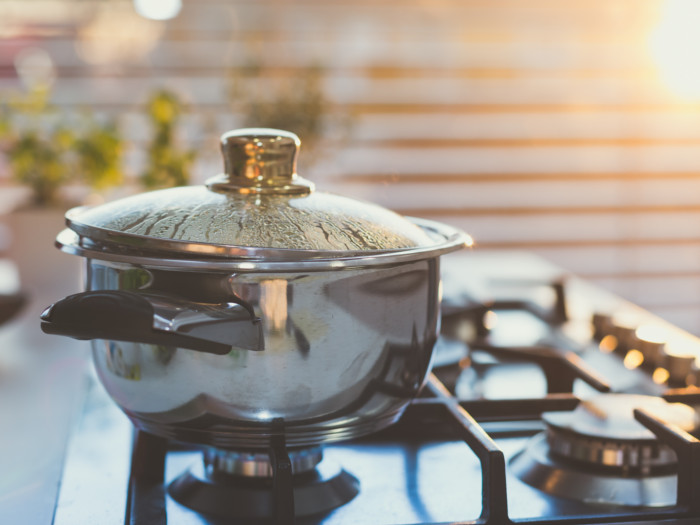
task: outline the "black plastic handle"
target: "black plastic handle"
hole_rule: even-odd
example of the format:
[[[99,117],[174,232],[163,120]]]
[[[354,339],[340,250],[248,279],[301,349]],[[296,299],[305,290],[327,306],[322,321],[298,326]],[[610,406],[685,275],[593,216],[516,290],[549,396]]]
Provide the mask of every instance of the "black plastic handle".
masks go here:
[[[81,340],[100,339],[171,346],[220,355],[228,354],[232,350],[232,346],[172,332],[153,329],[154,308],[148,300],[134,292],[111,290],[102,290],[79,293],[69,296],[48,307],[41,315],[41,328],[44,333],[66,336]]]

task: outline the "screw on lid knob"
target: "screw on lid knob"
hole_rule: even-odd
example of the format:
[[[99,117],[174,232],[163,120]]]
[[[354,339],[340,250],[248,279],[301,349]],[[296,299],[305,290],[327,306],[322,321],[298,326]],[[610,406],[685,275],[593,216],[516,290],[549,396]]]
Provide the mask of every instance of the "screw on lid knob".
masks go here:
[[[227,193],[282,194],[306,194],[312,192],[314,184],[296,175],[296,158],[300,143],[299,138],[293,133],[281,130],[261,128],[246,128],[228,132],[221,136],[221,147],[224,160],[224,173],[207,181],[207,186],[214,191]]]

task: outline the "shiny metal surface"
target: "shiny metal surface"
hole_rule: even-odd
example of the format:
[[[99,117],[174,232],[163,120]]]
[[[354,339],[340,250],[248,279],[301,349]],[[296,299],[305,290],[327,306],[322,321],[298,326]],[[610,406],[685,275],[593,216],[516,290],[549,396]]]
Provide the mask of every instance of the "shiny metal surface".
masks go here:
[[[224,174],[208,180],[206,185],[214,191],[250,194],[307,194],[314,190],[314,184],[298,176],[296,172],[296,159],[301,142],[295,134],[283,130],[248,128],[225,133],[221,138],[221,147],[224,159]]]
[[[458,229],[435,221],[406,217],[423,231],[435,242],[428,246],[399,250],[351,251],[316,250],[312,251],[280,248],[263,248],[196,243],[171,239],[159,241],[158,250],[154,250],[152,241],[145,236],[115,232],[96,227],[87,227],[73,221],[73,209],[66,214],[66,221],[71,227],[59,233],[55,244],[66,253],[107,261],[132,263],[167,268],[186,268],[206,270],[309,271],[386,265],[417,260],[430,256],[439,256],[472,245],[473,241],[470,236]],[[188,258],[176,257],[185,253]]]
[[[547,437],[550,453],[556,456],[568,458],[590,465],[599,465],[624,469],[634,469],[641,472],[647,472],[651,468],[663,466],[674,466],[677,462],[676,455],[671,448],[660,444],[652,440],[638,442],[634,441],[611,441],[564,433],[548,428]]]
[[[93,357],[98,374],[111,396],[139,428],[167,437],[226,448],[254,450],[268,447],[270,436],[284,432],[288,446],[297,447],[342,440],[378,430],[394,422],[421,387],[429,370],[439,321],[439,258],[429,259],[381,268],[319,272],[259,273],[199,272],[170,270],[87,260],[87,290],[127,290],[145,286],[144,292],[176,294],[186,300],[213,303],[243,302],[260,319],[264,351],[252,352],[234,347],[228,355],[220,356],[170,347],[100,340],[93,342]]]
[[[263,345],[262,325],[254,317],[249,309],[240,304],[229,302],[222,304],[205,304],[198,302],[177,300],[171,297],[162,295],[138,294],[142,298],[148,300],[154,310],[153,323],[153,328],[162,331],[183,334],[200,339],[224,344],[238,348],[257,351],[262,349]]]
[[[208,478],[214,479],[220,474],[254,477],[271,478],[273,473],[268,452],[246,452],[207,448],[203,454],[203,459],[205,471]],[[323,459],[323,449],[319,446],[309,448],[290,450],[288,452],[293,474],[299,474],[313,470]]]
[[[168,485],[168,495],[181,506],[194,514],[201,513],[212,519],[209,523],[218,525],[244,523],[282,523],[285,519],[275,519],[275,505],[270,480],[242,480],[238,477],[228,476],[227,481],[212,482],[199,465],[195,465],[179,476]],[[345,505],[356,497],[360,488],[358,480],[336,463],[327,460],[320,463],[313,471],[294,476],[293,495],[295,523],[312,520]]]
[[[662,475],[635,476],[625,475],[621,472],[617,474],[605,474],[583,468],[576,468],[566,463],[561,463],[548,454],[548,447],[543,433],[532,438],[524,451],[513,458],[509,465],[515,475],[530,485],[552,495],[588,503],[599,503],[628,506],[661,507],[674,505],[676,501],[677,476],[673,473]]]

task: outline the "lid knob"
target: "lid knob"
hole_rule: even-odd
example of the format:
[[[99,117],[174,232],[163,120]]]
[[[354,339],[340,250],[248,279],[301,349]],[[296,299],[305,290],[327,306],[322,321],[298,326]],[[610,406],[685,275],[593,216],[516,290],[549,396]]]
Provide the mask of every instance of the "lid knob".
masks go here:
[[[300,144],[299,138],[293,133],[281,130],[262,128],[246,128],[227,132],[221,136],[221,147],[224,160],[224,173],[207,181],[207,186],[211,191],[248,194],[246,193],[306,194],[312,192],[314,184],[296,175],[296,158]]]

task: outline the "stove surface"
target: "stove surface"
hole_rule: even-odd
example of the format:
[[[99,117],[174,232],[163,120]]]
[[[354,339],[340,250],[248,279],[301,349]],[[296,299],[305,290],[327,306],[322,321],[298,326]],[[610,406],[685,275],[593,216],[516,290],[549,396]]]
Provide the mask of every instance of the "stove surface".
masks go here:
[[[397,524],[420,523],[504,523],[497,518],[487,521],[480,519],[483,506],[481,464],[477,456],[450,425],[449,417],[439,409],[428,415],[436,407],[428,399],[411,407],[402,421],[387,431],[354,442],[325,446],[323,463],[340,465],[357,477],[360,483],[360,493],[348,503],[320,518],[296,519],[297,524],[332,524],[365,523]],[[120,491],[114,487],[129,487],[129,458],[132,442],[132,425],[106,396],[96,382],[90,395],[90,403],[76,438],[71,445],[54,524],[97,523],[123,523],[125,509],[132,507],[129,523],[222,525],[226,523],[262,523],[243,520],[233,521],[196,513],[177,503],[164,487],[188,469],[201,469],[201,451],[177,447],[167,453],[165,465],[165,485],[155,484],[156,490],[130,499],[126,490]],[[482,423],[505,458],[508,515],[511,520],[532,523],[568,523],[565,518],[577,518],[576,523],[666,523],[697,523],[698,517],[683,518],[683,512],[666,509],[651,509],[584,503],[548,495],[521,481],[508,466],[530,441],[532,435],[542,428],[538,421],[522,420],[511,425]],[[553,405],[569,405],[570,397],[552,398]],[[107,440],[101,438],[106,432],[112,437]],[[435,422],[425,423],[435,416]],[[146,500],[137,502],[136,497]]]

